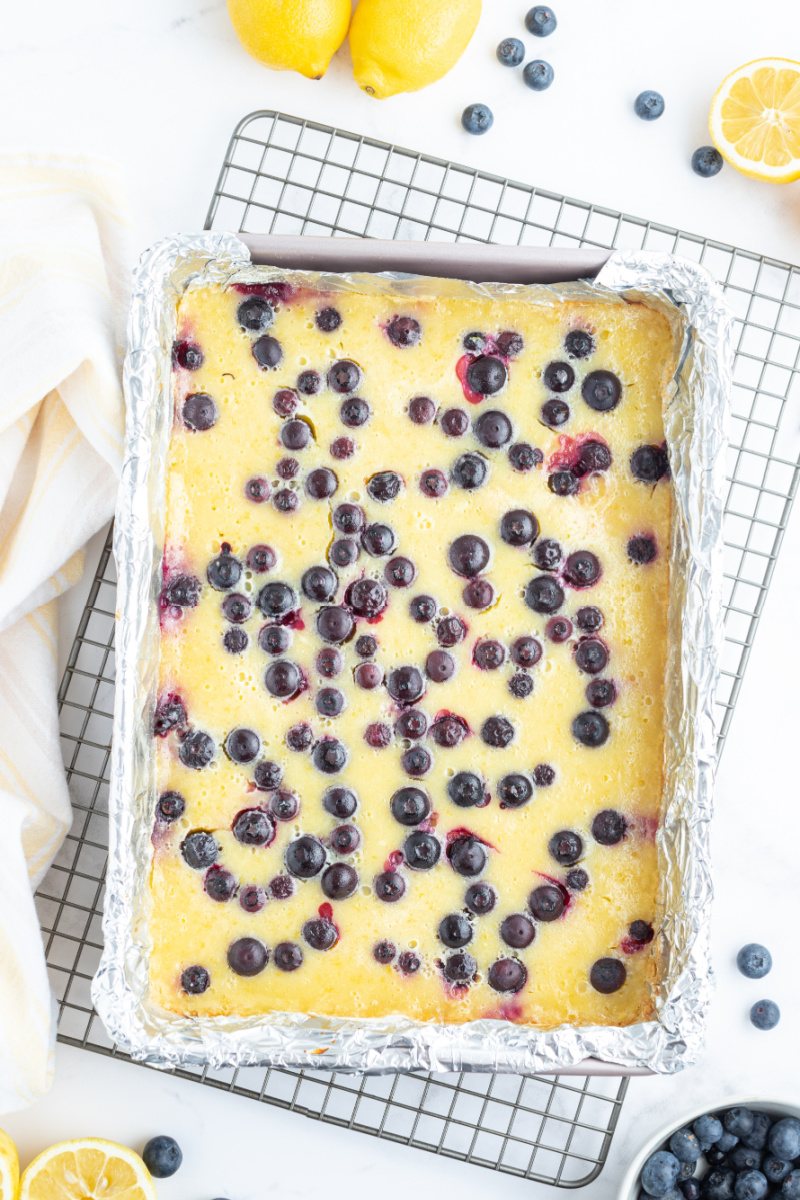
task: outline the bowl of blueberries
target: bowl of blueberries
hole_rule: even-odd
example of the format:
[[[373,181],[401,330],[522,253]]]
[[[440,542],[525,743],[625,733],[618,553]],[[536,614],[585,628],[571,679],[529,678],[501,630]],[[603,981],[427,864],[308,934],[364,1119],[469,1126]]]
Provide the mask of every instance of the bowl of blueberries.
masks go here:
[[[730,1107],[709,1111],[705,1106],[685,1118],[682,1124],[655,1136],[632,1161],[620,1191],[620,1200],[791,1200],[800,1200],[800,1105],[744,1097]]]

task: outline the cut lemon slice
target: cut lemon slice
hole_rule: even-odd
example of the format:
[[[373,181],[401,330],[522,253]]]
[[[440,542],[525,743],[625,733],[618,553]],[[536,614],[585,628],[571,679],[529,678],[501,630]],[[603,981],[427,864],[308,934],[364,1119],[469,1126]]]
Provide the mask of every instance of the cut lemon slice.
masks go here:
[[[152,1180],[141,1158],[128,1148],[106,1140],[89,1138],[63,1142],[51,1147],[36,1158],[23,1173],[19,1195],[20,1200],[126,1200],[155,1200],[156,1194]]]
[[[800,63],[788,59],[768,58],[749,63],[728,75],[717,91],[712,102],[709,123],[711,136],[717,149],[732,166],[750,177],[778,183],[787,183],[800,179]]]
[[[19,1183],[19,1166],[17,1150],[15,1144],[6,1133],[0,1130],[0,1200],[16,1200]]]

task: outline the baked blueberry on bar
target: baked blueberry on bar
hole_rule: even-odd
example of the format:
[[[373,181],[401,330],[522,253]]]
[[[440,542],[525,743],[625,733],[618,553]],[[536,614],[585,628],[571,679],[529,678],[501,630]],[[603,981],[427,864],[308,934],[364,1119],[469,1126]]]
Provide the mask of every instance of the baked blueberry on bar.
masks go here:
[[[662,414],[676,364],[668,319],[643,303],[623,303],[599,291],[583,300],[537,288],[465,292],[442,280],[397,286],[365,277],[363,284],[263,270],[239,285],[190,287],[179,302],[173,359],[174,417],[167,468],[158,697],[152,719],[157,778],[152,834],[150,999],[181,1015],[308,1013],[354,1018],[390,1016],[452,1023],[490,1016],[530,1025],[632,1023],[652,1015],[658,871],[655,839],[662,797],[671,489]]]

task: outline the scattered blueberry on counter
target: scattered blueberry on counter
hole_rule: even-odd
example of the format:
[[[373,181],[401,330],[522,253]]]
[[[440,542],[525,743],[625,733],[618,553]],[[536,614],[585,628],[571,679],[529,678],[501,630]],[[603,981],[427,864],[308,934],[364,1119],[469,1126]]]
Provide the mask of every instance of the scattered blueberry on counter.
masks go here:
[[[780,1021],[780,1010],[777,1004],[770,1000],[762,1000],[755,1003],[750,1010],[750,1019],[755,1028],[765,1031],[772,1030]]]
[[[498,61],[502,64],[509,67],[515,67],[520,65],[524,59],[525,49],[523,44],[518,38],[505,38],[497,47],[496,54]]]
[[[665,101],[661,94],[653,90],[645,90],[638,95],[634,103],[634,109],[637,116],[646,121],[656,120],[662,115],[665,109]]]
[[[181,1166],[183,1157],[182,1152],[177,1142],[171,1137],[164,1135],[152,1137],[146,1144],[142,1153],[142,1158],[148,1170],[153,1177],[158,1179],[171,1177]]]
[[[696,150],[692,156],[691,163],[693,171],[698,175],[704,178],[710,178],[719,173],[723,165],[723,158],[717,149],[711,146],[704,146]]]
[[[742,947],[737,956],[737,965],[740,972],[749,979],[761,979],[769,973],[772,967],[772,958],[768,949],[758,943],[749,943]]]
[[[475,135],[482,135],[490,129],[494,121],[493,113],[489,107],[484,104],[478,103],[467,106],[462,113],[461,123],[466,132]]]
[[[544,60],[534,60],[526,64],[523,70],[524,83],[534,91],[546,91],[554,81],[554,72],[552,66]]]
[[[674,1131],[665,1147],[657,1150],[645,1162],[641,1175],[642,1200],[762,1200],[767,1196],[783,1200],[800,1200],[800,1120],[789,1116],[775,1120],[765,1111],[734,1107],[719,1114],[709,1113],[698,1117],[691,1126]]]
[[[553,33],[557,26],[557,20],[552,9],[542,5],[537,5],[529,10],[525,18],[525,26],[531,34],[541,38],[546,37]]]

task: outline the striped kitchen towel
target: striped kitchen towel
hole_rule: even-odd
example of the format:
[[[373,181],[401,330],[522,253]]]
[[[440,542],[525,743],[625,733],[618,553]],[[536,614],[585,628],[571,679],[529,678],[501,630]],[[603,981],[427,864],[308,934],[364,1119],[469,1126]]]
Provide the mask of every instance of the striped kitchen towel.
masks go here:
[[[120,374],[129,271],[127,207],[120,175],[114,165],[86,155],[0,153],[0,646],[0,823],[5,853],[0,877],[0,1113],[31,1104],[48,1089],[52,1078],[55,1023],[33,893],[60,846],[72,819],[58,738],[56,598],[82,576],[84,543],[111,518],[123,448],[124,412]]]

